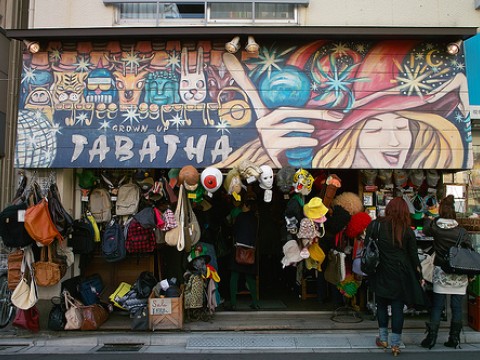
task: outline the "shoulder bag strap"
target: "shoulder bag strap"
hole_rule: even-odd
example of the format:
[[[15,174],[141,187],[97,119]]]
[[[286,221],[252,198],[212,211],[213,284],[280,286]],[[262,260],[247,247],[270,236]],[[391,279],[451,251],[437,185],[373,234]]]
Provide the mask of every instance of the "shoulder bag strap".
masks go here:
[[[177,250],[179,251],[183,251],[185,247],[185,241],[184,230],[185,218],[183,201],[185,200],[184,197],[184,188],[183,184],[180,184],[180,188],[177,205],[176,211],[175,211],[178,215],[178,219],[179,223],[178,226],[180,227],[179,232],[179,238],[177,244]]]

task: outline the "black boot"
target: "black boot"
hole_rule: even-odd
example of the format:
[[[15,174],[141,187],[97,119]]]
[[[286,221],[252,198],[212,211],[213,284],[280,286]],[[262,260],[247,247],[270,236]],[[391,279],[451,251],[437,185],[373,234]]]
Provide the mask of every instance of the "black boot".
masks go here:
[[[427,337],[421,342],[421,346],[425,348],[431,349],[435,346],[438,334],[439,327],[440,323],[426,323],[426,329]]]
[[[451,322],[449,336],[448,341],[444,343],[444,346],[449,347],[456,348],[460,348],[459,343],[460,345],[460,333],[462,329],[462,323],[460,322]]]

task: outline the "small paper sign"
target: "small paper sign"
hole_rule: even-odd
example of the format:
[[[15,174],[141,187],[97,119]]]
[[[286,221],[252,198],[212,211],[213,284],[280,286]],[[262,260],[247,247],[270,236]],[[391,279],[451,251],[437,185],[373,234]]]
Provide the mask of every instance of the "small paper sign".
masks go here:
[[[24,222],[25,220],[25,216],[26,210],[18,210],[17,215],[17,222]]]
[[[196,199],[196,193],[192,193],[194,192],[190,193],[189,191],[188,195],[188,199]]]
[[[154,298],[150,299],[150,315],[167,315],[172,313],[172,309],[171,300],[170,298]]]

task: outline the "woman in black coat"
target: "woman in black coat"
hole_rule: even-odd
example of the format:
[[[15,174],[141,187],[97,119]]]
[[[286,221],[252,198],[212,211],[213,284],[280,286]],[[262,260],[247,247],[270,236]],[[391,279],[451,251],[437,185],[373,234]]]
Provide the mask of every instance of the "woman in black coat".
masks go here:
[[[257,238],[258,222],[257,216],[255,210],[256,203],[254,198],[248,198],[241,205],[241,212],[234,218],[233,231],[234,242],[254,247],[256,247]],[[238,288],[238,281],[241,274],[244,274],[245,278],[252,300],[250,307],[255,310],[259,309],[256,286],[257,264],[257,259],[255,259],[255,263],[251,265],[237,264],[233,256],[233,261],[231,265],[230,292],[230,298],[231,310],[236,310],[236,299]]]
[[[388,327],[389,321],[388,306],[391,305],[392,331],[390,342],[391,349],[394,356],[398,356],[404,321],[404,305],[424,305],[424,296],[421,286],[422,282],[421,267],[419,260],[415,234],[410,227],[410,213],[406,201],[397,196],[389,202],[385,210],[385,217],[372,222],[367,228],[366,240],[373,231],[378,232],[378,244],[380,256],[380,261],[375,274],[370,275],[370,285],[375,294],[379,332],[379,336],[376,341],[378,347],[388,348]],[[377,222],[379,227],[377,231]]]

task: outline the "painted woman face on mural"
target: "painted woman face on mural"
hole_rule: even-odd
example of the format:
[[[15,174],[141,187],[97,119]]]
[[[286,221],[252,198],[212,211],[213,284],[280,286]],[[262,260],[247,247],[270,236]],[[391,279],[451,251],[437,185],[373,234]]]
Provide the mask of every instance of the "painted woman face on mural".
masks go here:
[[[394,113],[387,113],[385,114],[380,114],[366,120],[365,124],[358,142],[358,153],[368,164],[370,168],[378,169],[387,168],[403,168],[406,158],[412,142],[412,135],[409,124],[409,120]]]

